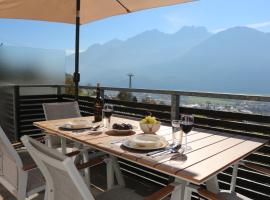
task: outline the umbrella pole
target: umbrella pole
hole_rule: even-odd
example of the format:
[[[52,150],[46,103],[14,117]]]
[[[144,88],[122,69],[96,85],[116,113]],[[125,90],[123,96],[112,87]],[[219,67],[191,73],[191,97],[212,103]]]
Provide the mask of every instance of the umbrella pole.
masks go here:
[[[80,0],[77,0],[76,13],[76,28],[75,45],[75,71],[73,75],[73,79],[75,86],[75,101],[77,101],[78,100],[79,90],[80,75],[79,70],[79,51],[80,33]]]

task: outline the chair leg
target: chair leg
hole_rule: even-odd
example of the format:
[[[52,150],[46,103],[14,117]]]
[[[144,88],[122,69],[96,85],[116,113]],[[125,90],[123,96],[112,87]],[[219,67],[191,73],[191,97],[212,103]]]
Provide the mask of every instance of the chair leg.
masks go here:
[[[45,189],[44,200],[48,200],[48,194],[47,185]]]
[[[107,178],[107,190],[111,190],[113,188],[114,182],[114,173],[113,166],[113,162],[111,158],[107,158],[104,160],[106,164]]]
[[[65,154],[67,153],[66,148],[66,138],[62,137],[61,138],[61,143],[62,153]]]
[[[18,173],[18,177],[19,175],[18,180],[19,180],[18,185],[18,190],[17,199],[20,200],[25,200],[26,196],[26,192],[28,179],[28,173],[24,172],[23,173],[20,169]]]
[[[52,148],[52,136],[48,134],[46,136],[45,144],[50,148]]]

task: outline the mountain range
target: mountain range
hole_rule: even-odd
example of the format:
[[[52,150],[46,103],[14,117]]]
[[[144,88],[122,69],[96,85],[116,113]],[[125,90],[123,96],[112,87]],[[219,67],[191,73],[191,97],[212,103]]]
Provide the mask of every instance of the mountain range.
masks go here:
[[[133,79],[133,86],[140,88],[167,89],[220,92],[270,94],[269,86],[270,82],[269,76],[270,72],[270,33],[266,33],[253,29],[245,27],[235,27],[216,33],[210,33],[205,27],[184,27],[172,34],[164,33],[157,30],[153,30],[147,31],[128,39],[124,41],[115,39],[103,44],[95,44],[91,46],[85,51],[80,53],[80,67],[82,84],[94,84],[98,82],[102,85],[122,87],[128,87],[128,78],[127,73],[132,73],[136,76]],[[69,73],[73,72],[74,64],[74,55],[70,55],[66,57],[66,68]]]

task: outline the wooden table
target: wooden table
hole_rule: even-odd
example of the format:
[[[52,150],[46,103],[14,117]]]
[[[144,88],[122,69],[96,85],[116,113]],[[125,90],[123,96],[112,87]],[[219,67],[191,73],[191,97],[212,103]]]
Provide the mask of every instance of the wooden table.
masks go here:
[[[65,131],[59,130],[58,126],[72,120],[73,119],[65,119],[63,120],[58,120],[35,122],[34,125],[52,134],[57,135],[76,141],[89,145],[91,147],[107,153],[113,156],[125,159],[140,165],[156,170],[174,177],[185,186],[190,183],[198,185],[206,182],[209,190],[216,192],[218,191],[216,175],[228,167],[236,163],[257,149],[264,145],[267,141],[262,139],[255,138],[199,129],[194,129],[188,136],[189,145],[192,149],[183,155],[176,153],[153,157],[147,156],[145,152],[138,152],[129,150],[121,146],[121,141],[129,136],[115,136],[109,135],[105,132],[101,132],[96,134],[89,134],[88,131],[77,133],[70,131]],[[172,139],[172,131],[171,127],[165,126],[161,126],[161,127],[157,134],[163,136],[170,142]],[[115,117],[112,118],[112,123],[121,122],[129,123],[138,127],[139,127],[138,121],[130,119]],[[187,194],[184,198],[184,192],[182,192],[182,199],[188,199],[191,194]],[[83,120],[88,120],[92,121],[94,117],[84,117]],[[136,134],[140,134],[141,130],[135,130]],[[235,179],[231,182],[235,185]],[[182,191],[185,189],[182,186]]]

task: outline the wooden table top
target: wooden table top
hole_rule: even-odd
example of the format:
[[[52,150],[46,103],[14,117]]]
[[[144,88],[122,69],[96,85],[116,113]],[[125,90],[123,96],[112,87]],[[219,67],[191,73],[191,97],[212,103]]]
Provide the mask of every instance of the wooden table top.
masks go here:
[[[84,132],[77,133],[70,131],[59,130],[58,126],[73,120],[71,119],[63,119],[59,120],[53,120],[49,121],[35,122],[34,125],[46,131],[51,134],[62,136],[88,145],[94,148],[110,154],[164,173],[196,184],[200,184],[206,181],[214,175],[220,172],[237,161],[245,157],[268,142],[267,140],[219,132],[200,129],[194,129],[188,135],[188,144],[192,149],[184,154],[175,153],[153,157],[147,156],[145,152],[134,151],[127,149],[121,145],[121,140],[122,140],[130,136],[113,136],[103,132],[89,134],[89,131],[85,130]],[[157,134],[163,136],[170,142],[172,139],[172,127],[162,125]],[[138,127],[140,122],[126,118],[112,117],[112,123],[129,123]],[[80,119],[93,121],[93,117],[84,117]],[[135,134],[140,134],[143,132],[138,129]]]

